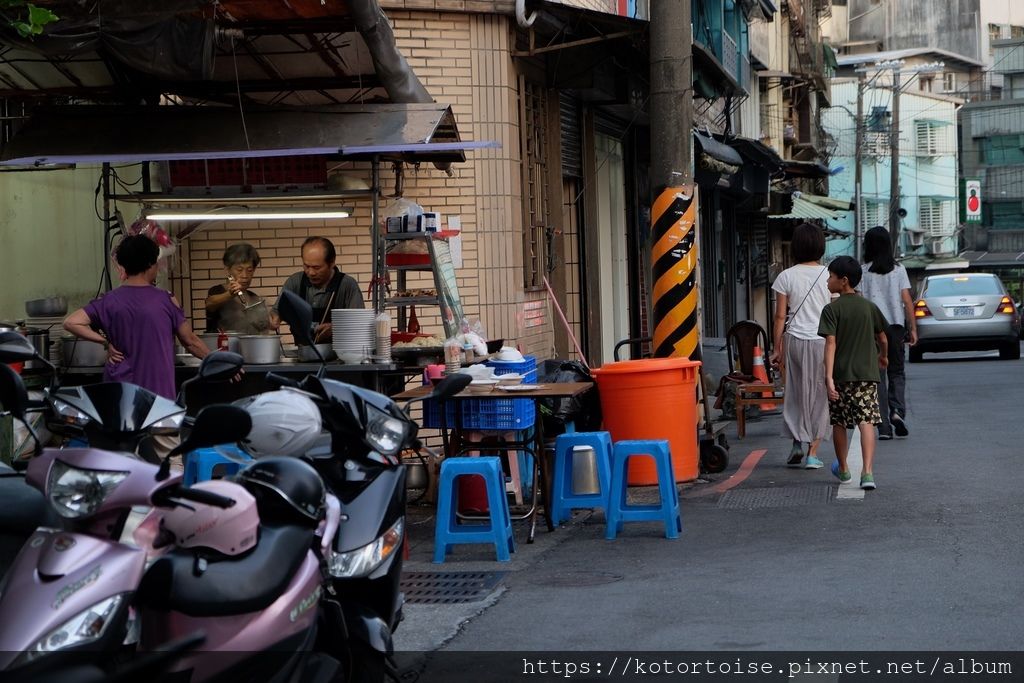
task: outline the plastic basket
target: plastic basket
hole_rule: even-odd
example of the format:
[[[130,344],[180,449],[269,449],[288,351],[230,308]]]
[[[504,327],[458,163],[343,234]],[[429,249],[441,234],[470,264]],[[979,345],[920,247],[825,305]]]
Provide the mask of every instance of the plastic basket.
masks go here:
[[[456,426],[456,408],[461,412],[461,425],[463,429],[490,431],[508,431],[526,429],[534,425],[536,418],[535,402],[531,399],[522,399],[466,399],[446,402],[445,426],[450,429]],[[523,361],[514,363],[487,361],[485,364],[493,368],[496,375],[515,373],[522,374],[524,383],[532,383],[537,381],[537,365],[535,357],[527,356]],[[436,401],[424,401],[423,427],[438,428],[442,427],[440,410]]]

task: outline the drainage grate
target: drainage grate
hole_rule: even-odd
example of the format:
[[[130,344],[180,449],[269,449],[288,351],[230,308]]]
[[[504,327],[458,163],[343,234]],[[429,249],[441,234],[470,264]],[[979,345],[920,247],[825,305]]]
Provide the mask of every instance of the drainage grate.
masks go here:
[[[499,584],[506,572],[408,572],[402,575],[401,590],[405,593],[406,601],[413,604],[455,604],[481,601],[491,594]]]
[[[734,490],[727,491],[718,502],[717,507],[725,509],[752,509],[788,507],[823,503],[827,503],[832,500],[835,488],[831,486],[802,486],[798,487],[777,487]]]

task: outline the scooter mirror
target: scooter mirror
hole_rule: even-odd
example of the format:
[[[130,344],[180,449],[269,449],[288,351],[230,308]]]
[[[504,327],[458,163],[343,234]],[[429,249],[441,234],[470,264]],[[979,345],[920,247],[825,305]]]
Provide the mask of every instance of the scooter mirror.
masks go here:
[[[251,417],[244,409],[233,405],[215,404],[203,408],[197,415],[193,426],[187,438],[172,450],[164,464],[169,464],[169,457],[200,448],[239,441],[249,434],[252,426]]]
[[[0,333],[0,363],[12,363],[33,360],[36,356],[36,350],[28,338],[14,331],[8,331]]]
[[[211,381],[229,380],[236,376],[244,364],[244,358],[239,354],[226,351],[214,351],[206,356],[200,364],[197,375],[200,379]]]
[[[282,290],[278,303],[278,314],[289,326],[297,344],[307,346],[313,346],[312,333],[313,321],[312,308],[303,298],[288,290]]]
[[[24,421],[24,415],[29,403],[28,393],[20,376],[8,365],[0,363],[0,407],[21,421]]]
[[[447,399],[457,394],[467,387],[472,380],[472,376],[465,373],[454,373],[449,375],[436,385],[428,398],[442,400]]]

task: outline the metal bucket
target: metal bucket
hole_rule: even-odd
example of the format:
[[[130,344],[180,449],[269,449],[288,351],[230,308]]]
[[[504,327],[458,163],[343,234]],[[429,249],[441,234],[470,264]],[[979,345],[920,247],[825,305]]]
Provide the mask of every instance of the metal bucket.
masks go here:
[[[573,446],[572,463],[572,488],[574,494],[600,494],[600,488],[595,451],[589,446]]]

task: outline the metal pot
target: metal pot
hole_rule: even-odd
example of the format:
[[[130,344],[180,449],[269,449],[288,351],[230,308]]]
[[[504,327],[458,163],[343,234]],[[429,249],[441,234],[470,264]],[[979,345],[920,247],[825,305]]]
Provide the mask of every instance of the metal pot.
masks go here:
[[[243,357],[246,363],[253,364],[275,364],[280,362],[282,350],[280,337],[276,335],[241,335],[238,337],[239,343],[239,352]]]
[[[31,343],[41,357],[46,359],[50,358],[49,352],[50,342],[49,331],[45,329],[35,328],[26,328],[20,331]],[[31,360],[25,362],[25,369],[31,369],[43,368],[47,366],[40,360]]]
[[[219,333],[215,332],[205,332],[198,335],[202,341],[206,344],[207,348],[213,351],[218,349],[218,343]],[[226,332],[228,344],[228,351],[235,353],[240,353],[239,340],[240,336],[238,333]]]
[[[320,358],[316,354],[312,347],[308,346],[298,346],[297,351],[297,357],[299,361],[306,362],[319,362]],[[325,361],[329,361],[335,357],[331,343],[321,343],[314,346],[320,353]]]
[[[62,346],[62,364],[67,367],[96,367],[105,365],[107,358],[107,353],[102,344],[77,338],[73,336],[65,336],[61,338]]]
[[[63,316],[67,314],[68,305],[65,297],[61,296],[57,296],[40,299],[25,301],[25,309],[28,316],[33,318],[44,317],[54,317]]]

